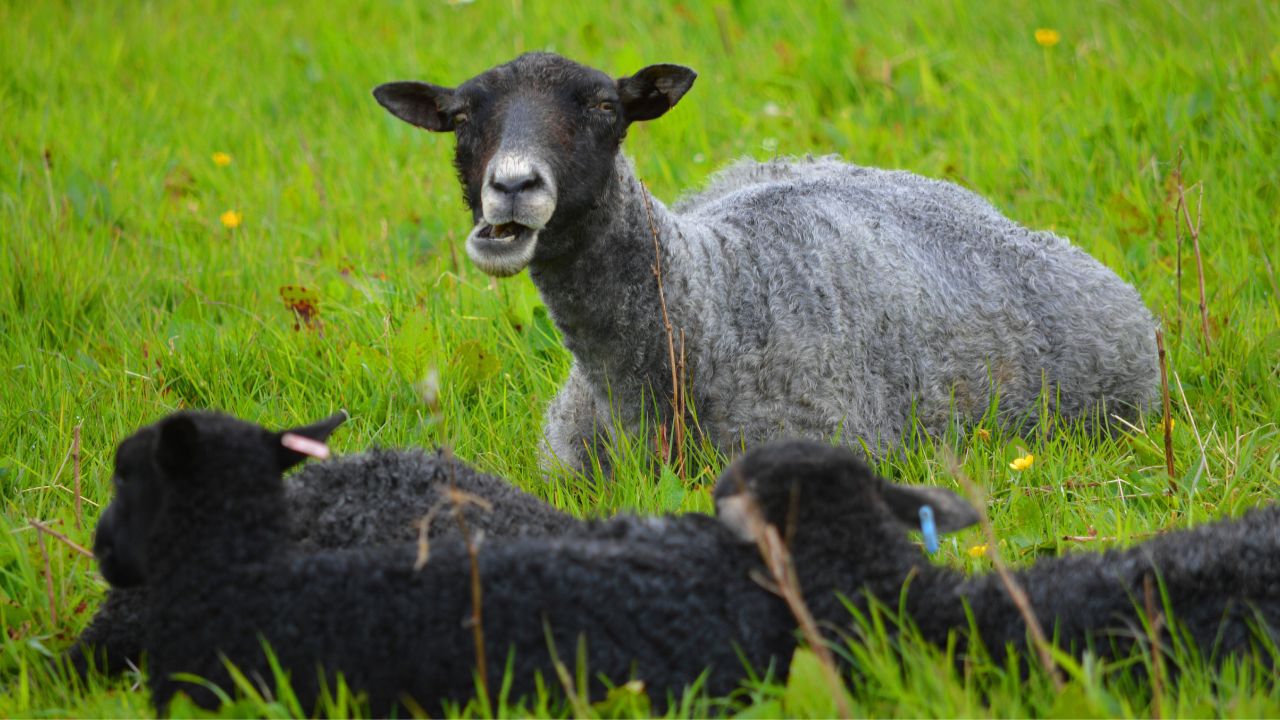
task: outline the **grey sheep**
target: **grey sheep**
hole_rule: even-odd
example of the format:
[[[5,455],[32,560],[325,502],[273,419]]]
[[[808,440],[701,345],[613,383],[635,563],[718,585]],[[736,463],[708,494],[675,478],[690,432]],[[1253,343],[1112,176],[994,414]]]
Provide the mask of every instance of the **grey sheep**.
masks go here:
[[[950,633],[962,635],[961,656],[980,643],[999,665],[1011,647],[1027,652],[1027,627],[996,572],[973,575],[934,565],[907,535],[908,528],[919,530],[920,505],[931,504],[939,531],[948,532],[973,524],[978,516],[971,506],[948,490],[915,488],[905,495],[900,487],[876,477],[849,451],[809,442],[779,443],[749,452],[726,470],[716,491],[719,514],[726,520],[740,516],[733,511],[744,492],[758,499],[768,523],[798,529],[793,548],[799,580],[815,617],[831,626],[850,626],[846,599],[865,613],[871,597],[889,609],[901,607],[924,639],[945,648]],[[1088,649],[1103,657],[1126,658],[1146,632],[1142,623],[1145,583],[1152,582],[1159,613],[1167,612],[1191,648],[1208,661],[1255,651],[1270,664],[1280,635],[1280,506],[1268,506],[1235,518],[1167,534],[1125,549],[1075,553],[1044,559],[1014,573],[1045,633],[1064,649],[1078,654]],[[804,542],[840,550],[817,556]],[[1167,629],[1162,636],[1162,648],[1172,647]],[[821,527],[823,536],[803,535]],[[969,637],[970,617],[977,637]]]
[[[435,507],[451,508],[444,493],[451,486],[489,502],[489,510],[465,503],[458,508],[468,527],[491,537],[558,534],[582,522],[499,478],[480,472],[442,451],[377,449],[309,465],[284,480],[289,537],[299,547],[318,549],[351,548],[416,540],[418,533],[416,523]],[[147,593],[146,588],[112,589],[85,630],[65,655],[72,669],[84,678],[93,667],[112,676],[139,665],[143,638],[142,615]],[[460,525],[446,512],[441,512],[428,528],[428,539],[458,535]]]
[[[206,687],[173,676],[190,672],[231,693],[235,689],[222,658],[227,658],[250,678],[272,679],[261,642],[269,643],[305,712],[312,712],[324,686],[341,673],[354,693],[364,693],[375,716],[420,707],[434,713],[447,701],[464,702],[475,693],[471,563],[465,542],[455,537],[436,539],[422,568],[414,542],[325,551],[298,547],[289,540],[282,470],[302,459],[281,446],[281,435],[224,415],[182,411],[135,433],[119,445],[115,466],[116,495],[99,520],[94,547],[104,576],[116,587],[147,589],[141,616],[153,703],[164,714],[175,692],[184,691],[203,707],[216,706],[218,697]],[[796,640],[785,604],[757,584],[758,551],[714,517],[692,514],[677,517],[617,519],[592,523],[554,536],[491,537],[477,546],[488,676],[495,685],[511,662],[511,698],[532,695],[541,680],[557,685],[553,652],[572,666],[580,640],[586,643],[592,697],[604,692],[600,676],[622,683],[632,676],[641,679],[658,704],[705,675],[705,689],[716,696],[733,690],[745,675],[744,662],[763,672],[775,660],[784,668]],[[330,428],[320,423],[293,432],[322,440]]]
[[[1153,318],[1131,285],[1062,237],[1025,229],[968,189],[905,172],[859,167],[830,158],[740,162],[719,174],[704,191],[669,209],[646,191],[620,147],[630,124],[665,114],[692,86],[696,73],[680,65],[658,64],[618,79],[552,54],[530,52],[451,88],[420,82],[391,82],[374,89],[375,98],[395,116],[424,129],[456,133],[455,164],[475,225],[465,244],[471,260],[492,276],[512,275],[527,267],[574,360],[567,380],[547,411],[543,448],[573,468],[584,469],[619,425],[634,432],[649,407],[667,424],[672,421],[672,357],[684,358],[689,397],[698,427],[726,454],[774,437],[841,438],[878,454],[895,445],[916,421],[931,434],[982,417],[994,403],[1001,422],[1018,429],[1038,421],[1042,398],[1063,417],[1096,425],[1110,414],[1133,415],[1153,400],[1157,379]],[[670,346],[654,266],[659,265],[672,334]]]

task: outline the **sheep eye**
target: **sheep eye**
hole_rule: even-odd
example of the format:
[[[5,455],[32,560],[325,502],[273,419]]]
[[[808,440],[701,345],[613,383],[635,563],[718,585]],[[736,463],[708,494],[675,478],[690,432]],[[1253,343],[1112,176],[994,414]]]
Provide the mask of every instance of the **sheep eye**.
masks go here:
[[[615,104],[611,101],[602,101],[593,106],[594,109],[611,114],[615,112]]]

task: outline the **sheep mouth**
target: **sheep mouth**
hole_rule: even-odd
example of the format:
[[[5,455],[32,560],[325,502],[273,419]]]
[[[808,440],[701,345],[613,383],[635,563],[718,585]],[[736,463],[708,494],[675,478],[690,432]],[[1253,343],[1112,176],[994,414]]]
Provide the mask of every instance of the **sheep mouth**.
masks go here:
[[[532,259],[539,229],[511,222],[494,225],[483,221],[476,225],[467,238],[466,249],[469,257],[483,272],[500,278],[517,274],[527,266]]]

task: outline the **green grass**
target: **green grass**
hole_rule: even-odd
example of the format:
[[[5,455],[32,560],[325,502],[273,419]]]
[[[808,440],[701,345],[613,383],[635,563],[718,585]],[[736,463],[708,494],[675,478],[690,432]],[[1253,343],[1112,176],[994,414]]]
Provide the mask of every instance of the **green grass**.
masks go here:
[[[1065,234],[1132,282],[1164,322],[1173,378],[1179,491],[1169,497],[1154,420],[1111,441],[1064,433],[917,438],[879,468],[892,477],[951,485],[939,448],[957,450],[967,473],[986,488],[1003,555],[1017,565],[1043,554],[1098,548],[1240,512],[1275,497],[1280,459],[1280,305],[1274,268],[1280,264],[1280,4],[1259,1],[1136,0],[1124,3],[780,2],[361,2],[307,5],[281,2],[0,2],[0,643],[0,716],[133,716],[150,712],[136,677],[80,687],[45,666],[85,624],[105,590],[92,565],[56,541],[47,541],[52,599],[30,518],[45,520],[85,545],[108,490],[113,448],[131,430],[179,407],[216,407],[275,427],[305,422],[345,406],[355,417],[334,439],[336,449],[440,444],[580,515],[707,509],[718,459],[701,452],[688,478],[654,481],[643,437],[624,450],[613,484],[561,476],[543,483],[534,455],[542,412],[569,362],[527,277],[495,282],[471,268],[459,246],[468,226],[450,163],[452,141],[396,122],[374,103],[368,91],[385,80],[419,78],[452,85],[523,50],[550,49],[621,75],[662,60],[689,64],[701,74],[689,96],[666,118],[634,129],[626,142],[640,175],[668,201],[735,157],[814,152],[953,180],[980,192],[1021,223]],[[1060,694],[1044,675],[978,663],[959,675],[943,649],[894,641],[869,618],[864,639],[848,648],[860,670],[851,701],[858,714],[1148,716],[1153,710],[1151,689],[1090,662],[1072,669]],[[1216,670],[1194,663],[1157,698],[1165,714],[1252,716],[1280,713],[1278,684],[1248,664]],[[760,679],[732,700],[691,700],[677,712],[824,715],[835,709],[810,656],[803,655],[785,688]],[[1180,152],[1186,185],[1203,182],[1203,257],[1212,344],[1202,349],[1194,258],[1184,247],[1179,293],[1171,176]],[[297,328],[279,290],[300,284],[320,298],[320,329]],[[981,538],[972,530],[945,544],[939,561],[983,571],[989,565],[966,551]],[[75,426],[82,426],[83,523],[76,522],[68,451]],[[574,713],[555,699],[531,698],[502,712]],[[247,699],[228,714],[289,714],[289,704]],[[629,715],[646,706],[622,692],[594,712]],[[422,380],[434,369],[439,375],[438,411],[424,402]],[[1041,27],[1060,31],[1061,44],[1042,48],[1032,34]],[[1007,463],[1027,451],[1037,456],[1031,468],[1014,473]],[[229,208],[244,214],[235,231],[218,222]],[[234,157],[226,168],[211,162],[214,151]],[[350,700],[338,698],[329,712],[347,713]],[[1064,540],[1097,532],[1096,543]]]

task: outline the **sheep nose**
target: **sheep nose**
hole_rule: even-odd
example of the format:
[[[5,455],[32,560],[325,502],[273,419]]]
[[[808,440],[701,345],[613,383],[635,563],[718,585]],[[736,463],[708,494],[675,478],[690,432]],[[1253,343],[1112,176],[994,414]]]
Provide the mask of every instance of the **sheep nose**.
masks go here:
[[[527,168],[520,172],[514,172],[495,175],[490,182],[491,187],[500,192],[511,195],[515,195],[527,190],[535,188],[542,183],[541,178],[533,168]]]

